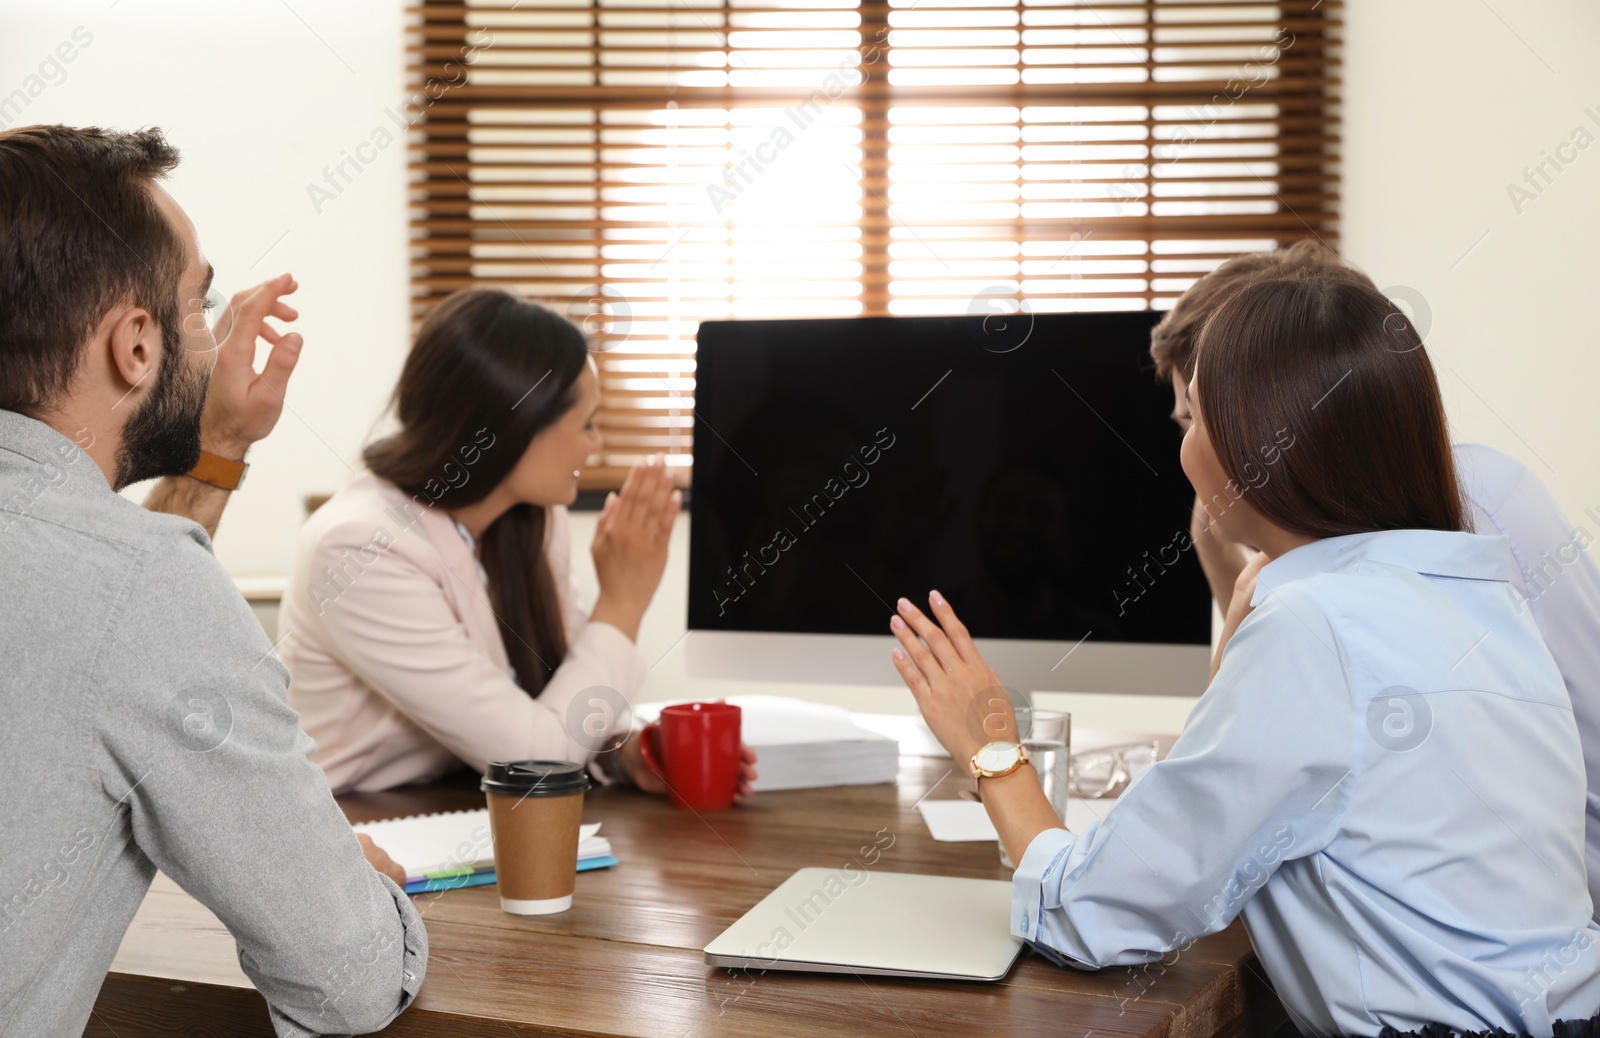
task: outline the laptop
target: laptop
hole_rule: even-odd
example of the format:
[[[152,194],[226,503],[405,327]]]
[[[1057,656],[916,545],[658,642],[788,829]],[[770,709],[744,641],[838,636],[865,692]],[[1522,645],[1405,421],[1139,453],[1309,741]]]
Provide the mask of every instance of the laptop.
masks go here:
[[[707,964],[718,967],[990,982],[1002,980],[1024,946],[1009,930],[1012,890],[1011,882],[883,872],[851,867],[843,869],[805,868],[797,871],[703,949]]]

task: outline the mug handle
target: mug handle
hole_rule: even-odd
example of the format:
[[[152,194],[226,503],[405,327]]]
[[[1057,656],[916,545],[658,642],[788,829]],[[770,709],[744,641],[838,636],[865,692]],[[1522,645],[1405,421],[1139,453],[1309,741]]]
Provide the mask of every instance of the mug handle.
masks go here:
[[[660,727],[659,722],[652,722],[644,726],[639,734],[641,755],[647,767],[665,782],[664,768],[661,763],[657,737]]]

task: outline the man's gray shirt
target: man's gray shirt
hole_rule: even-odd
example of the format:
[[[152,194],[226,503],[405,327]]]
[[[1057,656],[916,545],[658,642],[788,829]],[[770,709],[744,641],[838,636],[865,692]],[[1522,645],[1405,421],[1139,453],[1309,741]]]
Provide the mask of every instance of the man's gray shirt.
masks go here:
[[[0,1036],[79,1035],[121,940],[158,868],[214,912],[236,938],[240,965],[267,1000],[278,1035],[362,1033],[382,1028],[410,1002],[424,978],[426,931],[404,892],[368,866],[319,769],[307,760],[312,745],[286,701],[287,674],[259,624],[212,554],[205,532],[190,520],[146,511],[112,491],[99,467],[75,443],[38,421],[0,409],[0,874]]]

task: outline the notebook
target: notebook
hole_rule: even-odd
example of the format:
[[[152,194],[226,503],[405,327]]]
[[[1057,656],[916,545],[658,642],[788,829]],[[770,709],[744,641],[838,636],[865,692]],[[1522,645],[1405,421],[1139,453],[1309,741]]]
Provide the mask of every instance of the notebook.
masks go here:
[[[486,807],[481,809],[445,812],[356,824],[352,829],[369,837],[383,850],[406,872],[405,893],[410,894],[482,885],[495,882],[492,835]],[[584,871],[618,864],[607,838],[598,835],[599,822],[581,826],[577,870]]]

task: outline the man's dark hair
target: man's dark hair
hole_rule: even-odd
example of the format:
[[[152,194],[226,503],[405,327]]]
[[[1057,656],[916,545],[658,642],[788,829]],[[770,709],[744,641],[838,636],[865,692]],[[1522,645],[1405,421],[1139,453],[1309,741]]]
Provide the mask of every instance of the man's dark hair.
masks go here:
[[[178,295],[187,257],[184,245],[148,187],[173,169],[180,158],[157,128],[128,133],[92,128],[37,125],[0,132],[0,408],[39,418],[49,413],[67,391],[79,365],[81,346],[110,308],[125,302],[148,309],[169,336],[176,333],[180,317]]]
[[[1284,249],[1235,256],[1198,280],[1182,295],[1152,331],[1150,353],[1155,362],[1157,378],[1165,383],[1175,371],[1186,383],[1193,372],[1195,347],[1201,328],[1222,302],[1238,287],[1260,275],[1279,274],[1303,268],[1331,268],[1354,272],[1360,279],[1366,277],[1346,265],[1336,252],[1317,239],[1303,239]]]

